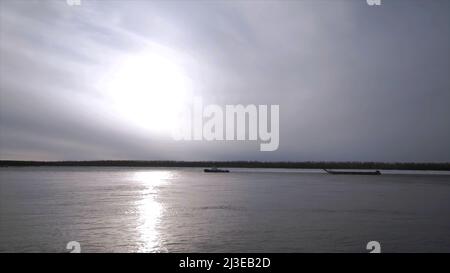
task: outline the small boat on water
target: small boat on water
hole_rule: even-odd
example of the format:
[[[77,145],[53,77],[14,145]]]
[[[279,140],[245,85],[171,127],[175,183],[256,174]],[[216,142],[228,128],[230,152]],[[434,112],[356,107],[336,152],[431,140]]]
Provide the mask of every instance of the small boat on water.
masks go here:
[[[381,175],[381,173],[379,170],[373,171],[352,171],[338,170],[340,171],[333,170],[329,170],[325,169],[323,170],[329,174],[334,174],[339,175],[337,174],[350,175]]]
[[[230,170],[220,169],[219,169],[215,167],[207,169],[204,169],[205,174],[206,173],[228,173],[229,171]]]

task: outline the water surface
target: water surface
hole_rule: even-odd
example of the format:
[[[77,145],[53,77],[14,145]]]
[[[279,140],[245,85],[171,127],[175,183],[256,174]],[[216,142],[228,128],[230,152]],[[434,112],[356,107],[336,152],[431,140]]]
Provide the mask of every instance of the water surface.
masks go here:
[[[107,168],[85,167],[13,167],[0,169],[0,252],[64,252],[68,241],[79,241],[83,252],[366,252],[366,243],[375,240],[381,242],[383,252],[450,252],[450,176],[446,173],[390,173],[379,176],[366,176],[328,175],[315,170],[304,171],[257,169],[233,169],[229,174],[206,174],[196,168]]]

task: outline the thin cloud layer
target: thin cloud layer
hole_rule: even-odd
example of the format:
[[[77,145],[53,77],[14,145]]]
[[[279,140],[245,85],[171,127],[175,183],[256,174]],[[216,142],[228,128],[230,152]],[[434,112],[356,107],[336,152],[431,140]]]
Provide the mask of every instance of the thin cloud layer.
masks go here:
[[[0,158],[28,160],[146,159],[201,160],[239,160],[434,161],[450,161],[450,106],[450,81],[448,76],[450,69],[450,3],[444,0],[424,1],[384,1],[381,7],[370,7],[363,1],[213,1],[82,1],[81,7],[68,6],[64,1],[0,1]],[[175,142],[170,136],[138,126],[114,102],[105,86],[128,59],[150,54],[160,56],[177,64],[190,83],[186,88],[190,96],[201,96],[205,103],[224,104],[280,104],[280,148],[274,152],[260,152],[258,142]],[[149,98],[149,107],[159,103],[163,95],[156,90]],[[148,112],[158,116],[158,109]]]

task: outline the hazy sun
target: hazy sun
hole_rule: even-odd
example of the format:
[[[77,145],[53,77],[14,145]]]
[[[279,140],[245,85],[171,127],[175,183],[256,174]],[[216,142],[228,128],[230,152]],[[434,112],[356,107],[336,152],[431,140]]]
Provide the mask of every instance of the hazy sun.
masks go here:
[[[115,66],[106,81],[106,92],[114,107],[121,115],[135,125],[157,132],[168,132],[172,127],[177,126],[176,112],[187,102],[189,87],[189,80],[181,67],[168,57],[149,52],[127,56],[121,59]]]

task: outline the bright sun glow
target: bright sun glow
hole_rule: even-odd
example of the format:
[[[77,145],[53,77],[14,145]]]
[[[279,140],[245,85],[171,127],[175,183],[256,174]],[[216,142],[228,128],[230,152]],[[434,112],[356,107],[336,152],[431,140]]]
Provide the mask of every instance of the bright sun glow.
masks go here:
[[[150,52],[125,57],[116,65],[112,73],[107,77],[106,84],[106,89],[107,95],[112,101],[115,108],[119,113],[133,124],[158,133],[171,131],[169,130],[177,125],[177,112],[185,105],[187,101],[190,83],[189,79],[185,74],[182,68],[168,57]]]

